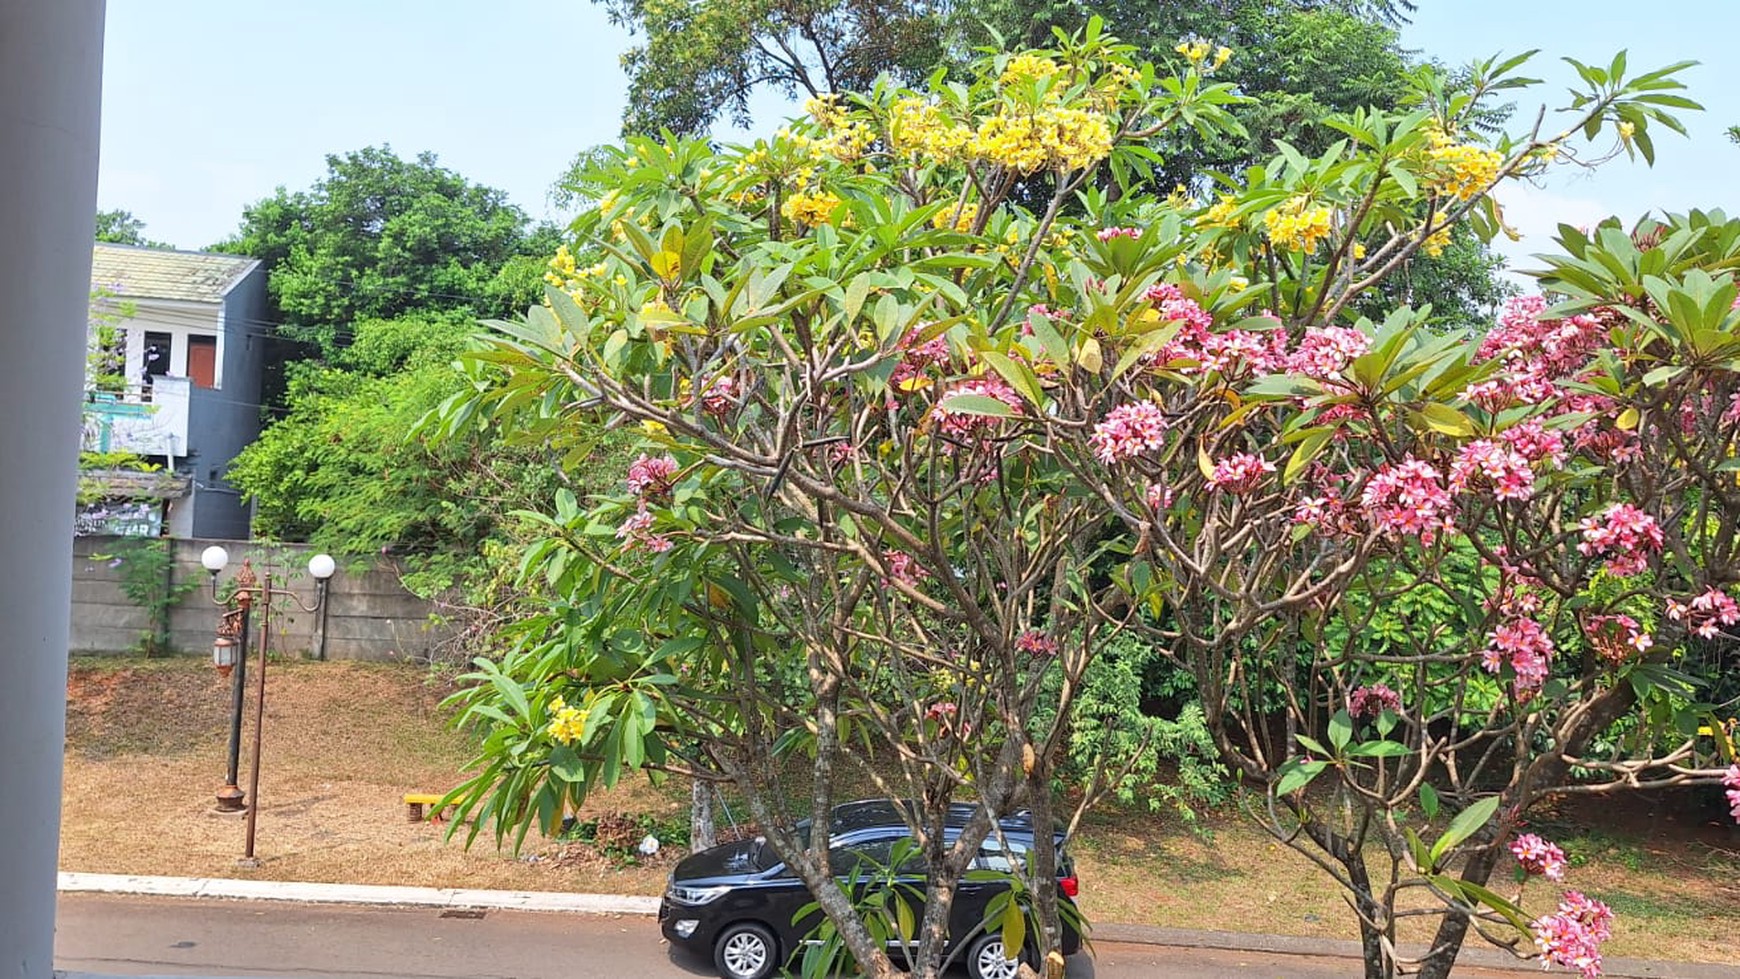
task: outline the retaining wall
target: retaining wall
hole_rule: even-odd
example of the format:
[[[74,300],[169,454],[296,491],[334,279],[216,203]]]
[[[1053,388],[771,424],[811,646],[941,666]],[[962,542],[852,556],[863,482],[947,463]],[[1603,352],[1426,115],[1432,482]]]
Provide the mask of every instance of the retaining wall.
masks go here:
[[[273,603],[271,647],[275,653],[338,659],[375,661],[428,660],[437,644],[451,637],[449,628],[432,622],[433,604],[406,591],[390,569],[374,568],[358,571],[343,565],[328,583],[325,614],[303,612],[286,598]],[[287,580],[292,591],[305,602],[313,602],[317,583],[307,574],[306,561],[312,552],[304,545],[263,545],[256,542],[171,539],[175,561],[170,575],[175,582],[196,582],[198,587],[183,596],[170,615],[170,643],[177,651],[209,655],[219,613],[211,598],[209,576],[200,563],[200,555],[210,544],[222,544],[230,553],[230,564],[219,576],[220,584],[232,577],[247,557],[259,576],[271,571],[275,587]],[[150,625],[146,610],[132,603],[121,588],[122,573],[113,556],[128,538],[93,536],[75,538],[70,647],[77,654],[115,654],[130,651]],[[255,607],[250,644],[257,648],[261,615]]]

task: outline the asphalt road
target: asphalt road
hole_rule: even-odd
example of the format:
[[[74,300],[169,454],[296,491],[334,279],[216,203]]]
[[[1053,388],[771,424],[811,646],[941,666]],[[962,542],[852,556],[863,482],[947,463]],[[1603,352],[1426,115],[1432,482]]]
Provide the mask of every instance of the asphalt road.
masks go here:
[[[95,976],[280,977],[290,979],[657,979],[714,975],[710,963],[665,945],[652,918],[492,911],[463,912],[65,894],[60,897],[56,949],[57,967],[80,979]],[[1232,979],[1236,977],[1286,977],[1290,979],[1342,979],[1359,975],[1359,965],[1351,960],[1097,942],[1095,957],[1076,955],[1069,964],[1070,979]],[[1504,975],[1471,968],[1468,978]]]

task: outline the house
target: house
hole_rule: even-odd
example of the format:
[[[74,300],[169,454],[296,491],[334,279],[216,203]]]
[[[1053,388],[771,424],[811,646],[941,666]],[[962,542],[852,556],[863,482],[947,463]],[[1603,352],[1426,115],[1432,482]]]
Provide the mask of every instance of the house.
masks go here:
[[[155,477],[143,479],[137,471],[86,472],[87,481],[98,485],[81,488],[80,528],[85,532],[158,533],[164,525],[171,537],[246,539],[251,513],[226,478],[229,462],[260,433],[262,379],[269,327],[265,271],[258,260],[242,256],[156,249],[99,243],[94,248],[92,283],[94,303],[106,307],[108,349],[93,349],[93,356],[110,366],[100,381],[87,380],[83,449],[96,453],[133,453],[160,467]],[[136,501],[131,508],[115,506],[120,499]]]

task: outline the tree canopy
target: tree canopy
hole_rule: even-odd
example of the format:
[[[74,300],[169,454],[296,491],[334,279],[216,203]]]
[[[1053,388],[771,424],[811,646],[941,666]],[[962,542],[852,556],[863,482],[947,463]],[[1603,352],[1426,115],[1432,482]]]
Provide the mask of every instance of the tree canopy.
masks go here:
[[[238,234],[213,249],[255,256],[268,264],[269,288],[287,337],[317,343],[328,358],[349,340],[355,323],[368,319],[391,319],[407,312],[460,311],[474,317],[499,316],[532,300],[544,262],[557,243],[552,228],[531,228],[527,216],[500,191],[473,183],[443,166],[428,152],[406,161],[384,146],[327,156],[327,176],[305,192],[282,189],[246,208]]]
[[[146,238],[144,234],[145,223],[125,209],[97,211],[95,222],[95,241],[155,248],[172,248],[169,244]]]
[[[1460,86],[1434,70],[1415,74],[1413,107],[1360,109],[1323,120],[1345,136],[1310,154],[1287,143],[1206,198],[1154,192],[1152,139],[1185,130],[1239,136],[1238,96],[1211,44],[1187,43],[1171,70],[1157,70],[1090,21],[1056,48],[986,56],[961,78],[811,100],[808,120],[743,148],[643,137],[601,154],[593,182],[610,187],[557,258],[546,304],[496,330],[468,363],[474,390],[442,410],[442,431],[459,438],[483,424],[557,453],[590,423],[620,424],[639,452],[608,493],[558,493],[524,555],[521,582],[544,600],[455,698],[480,736],[475,776],[454,792],[459,825],[517,840],[635,769],[730,782],[826,920],[801,966],[826,975],[841,948],[869,975],[893,976],[892,942],[919,976],[939,973],[949,897],[1004,813],[1027,806],[1040,826],[1072,821],[1128,772],[1116,739],[1063,813],[1055,780],[1091,667],[1131,636],[1191,674],[1219,759],[1240,773],[1260,823],[1335,879],[1356,915],[1371,979],[1408,967],[1442,979],[1470,933],[1564,966],[1597,961],[1612,911],[1580,893],[1501,895],[1488,886],[1503,857],[1556,884],[1565,870],[1523,822],[1543,798],[1651,785],[1740,783],[1730,745],[1698,735],[1716,708],[1684,667],[1740,616],[1733,483],[1740,334],[1740,221],[1699,213],[1636,228],[1565,229],[1544,285],[1564,303],[1520,299],[1486,335],[1443,328],[1407,304],[1360,316],[1386,280],[1463,229],[1484,241],[1503,229],[1495,192],[1554,169],[1652,150],[1654,134],[1680,130],[1677,70],[1582,64],[1571,107],[1509,134],[1490,127],[1492,104],[1525,87],[1524,56],[1477,63]],[[848,767],[899,801],[931,871],[921,908],[836,883],[827,852],[836,773]],[[1061,916],[1051,847],[1038,847],[1015,869],[1000,926],[1010,949],[1030,942],[1057,976]],[[1410,963],[1396,942],[1404,919],[1433,928],[1429,953]],[[952,800],[974,808],[957,840],[942,828]]]

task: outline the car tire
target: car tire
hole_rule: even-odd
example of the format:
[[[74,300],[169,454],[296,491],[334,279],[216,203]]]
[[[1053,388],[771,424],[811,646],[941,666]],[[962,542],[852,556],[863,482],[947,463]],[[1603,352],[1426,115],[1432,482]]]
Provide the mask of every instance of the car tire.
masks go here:
[[[715,966],[722,979],[764,979],[773,974],[779,964],[776,939],[767,928],[755,923],[738,923],[723,930],[715,942],[714,953]]]
[[[1031,959],[1031,955],[1024,949],[1017,961],[1006,958],[1000,930],[981,935],[969,946],[965,962],[970,979],[1015,979],[1018,961]]]

